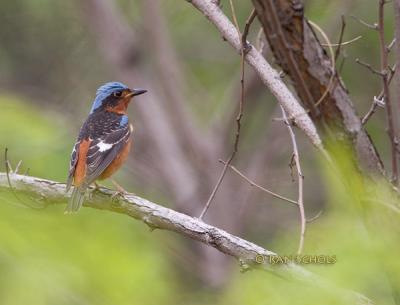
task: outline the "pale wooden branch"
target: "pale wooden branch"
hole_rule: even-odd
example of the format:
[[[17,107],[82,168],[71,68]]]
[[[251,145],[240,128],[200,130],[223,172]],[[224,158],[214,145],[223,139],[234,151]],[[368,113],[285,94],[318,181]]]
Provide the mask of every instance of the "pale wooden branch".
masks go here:
[[[285,110],[289,117],[307,136],[316,147],[323,150],[323,146],[314,124],[303,107],[299,103],[292,93],[284,83],[280,77],[278,72],[274,69],[270,65],[255,47],[249,44],[249,50],[245,56],[245,60],[257,73],[263,82],[270,90]],[[222,35],[239,54],[241,54],[242,44],[241,39],[235,27],[226,16],[218,5],[218,1],[208,0],[187,0],[209,19],[210,22],[213,23]]]
[[[298,180],[298,201],[297,201],[299,209],[301,227],[300,234],[299,244],[297,253],[300,254],[302,253],[304,245],[304,240],[306,228],[306,219],[304,207],[303,196],[303,182],[304,178],[301,167],[299,154],[297,144],[296,138],[290,123],[285,112],[283,108],[281,107],[283,119],[288,129],[292,144],[293,148],[293,158],[297,170]]]
[[[152,230],[160,229],[174,232],[212,247],[223,253],[236,258],[244,270],[253,269],[261,269],[284,278],[319,287],[353,304],[373,304],[371,300],[359,293],[349,290],[338,288],[326,280],[294,263],[280,264],[271,264],[268,258],[277,254],[218,228],[207,224],[200,220],[159,205],[140,197],[130,194],[125,194],[117,197],[111,198],[115,192],[105,188],[98,188],[85,201],[84,206],[123,214],[146,223]],[[66,184],[39,178],[11,173],[9,177],[14,191],[22,195],[27,194],[31,200],[41,203],[43,207],[58,204],[65,204],[71,194],[65,192]],[[0,173],[0,190],[4,191],[11,190],[6,173]]]

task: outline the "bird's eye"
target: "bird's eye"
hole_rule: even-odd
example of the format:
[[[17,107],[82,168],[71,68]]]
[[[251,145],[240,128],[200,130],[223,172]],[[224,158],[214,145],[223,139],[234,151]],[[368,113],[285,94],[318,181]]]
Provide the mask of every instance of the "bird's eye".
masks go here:
[[[116,97],[121,97],[122,95],[122,91],[117,91],[112,94]]]

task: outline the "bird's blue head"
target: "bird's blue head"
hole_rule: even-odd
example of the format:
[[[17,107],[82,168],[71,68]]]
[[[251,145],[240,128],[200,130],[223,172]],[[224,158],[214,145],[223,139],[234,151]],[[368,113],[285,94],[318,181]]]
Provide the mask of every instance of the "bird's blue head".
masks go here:
[[[125,109],[125,112],[128,104],[132,97],[138,95],[145,93],[148,90],[138,89],[131,89],[124,84],[119,82],[108,82],[98,88],[95,99],[94,99],[90,113],[102,108],[108,108],[112,109],[119,106]]]

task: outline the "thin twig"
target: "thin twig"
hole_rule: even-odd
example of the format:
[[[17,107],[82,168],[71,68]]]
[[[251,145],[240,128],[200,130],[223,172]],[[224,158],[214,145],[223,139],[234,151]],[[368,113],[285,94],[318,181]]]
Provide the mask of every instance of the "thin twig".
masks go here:
[[[362,61],[358,58],[355,59],[356,63],[357,63],[371,71],[373,73],[381,77],[383,76],[383,75],[382,71],[378,70],[374,68],[368,63]]]
[[[335,52],[335,56],[334,57],[335,61],[337,60],[340,54],[341,47],[343,44],[343,38],[346,25],[345,19],[343,15],[341,17],[341,21],[342,21],[340,34],[338,44],[337,44],[338,46]]]
[[[354,16],[356,15],[351,15],[352,18],[357,21],[361,24],[365,26],[370,29],[374,30],[378,30],[378,25],[377,23],[371,24],[368,23],[364,21],[358,17]]]
[[[388,135],[391,143],[392,175],[391,179],[393,184],[397,186],[398,180],[398,170],[397,147],[397,138],[395,132],[394,120],[389,87],[388,78],[388,51],[385,43],[384,14],[384,10],[385,0],[379,0],[378,22],[379,44],[380,45],[382,78],[383,88],[385,99],[385,105],[387,117],[388,131]]]
[[[20,168],[20,167],[22,164],[22,160],[20,160],[17,164],[15,169],[14,172],[17,173],[19,172]]]
[[[203,218],[210,206],[226,174],[228,167],[233,160],[238,150],[239,141],[240,139],[241,121],[243,114],[243,107],[245,96],[244,80],[245,74],[245,68],[244,64],[245,60],[245,56],[248,49],[247,38],[248,33],[252,22],[253,22],[256,15],[254,10],[252,11],[247,20],[243,34],[241,34],[239,26],[237,20],[234,6],[232,0],[230,0],[232,15],[239,37],[241,37],[242,46],[241,47],[241,81],[240,79],[241,87],[241,97],[239,103],[239,109],[238,114],[236,118],[236,130],[235,139],[232,152],[230,156],[227,160],[217,182],[204,207],[199,217],[201,219]]]
[[[382,97],[381,98],[374,96],[373,101],[370,108],[361,121],[362,125],[366,124],[367,122],[370,118],[375,112],[379,105],[384,106],[384,101]]]
[[[14,190],[14,188],[11,183],[10,174],[11,173],[17,175],[19,169],[22,162],[22,160],[18,162],[18,163],[14,171],[12,169],[11,164],[8,158],[8,149],[6,146],[4,154],[4,158],[6,170],[6,175],[9,188],[11,192],[18,202],[27,207],[34,209],[42,209],[47,206],[44,205],[40,206],[34,206],[30,204],[27,203],[20,198]]]
[[[297,145],[296,138],[286,114],[285,110],[281,106],[282,115],[284,119],[290,135],[292,143],[293,149],[293,156],[296,166],[298,177],[298,203],[300,215],[301,229],[300,235],[300,239],[297,253],[300,254],[302,253],[304,245],[304,240],[306,229],[306,218],[304,209],[303,196],[303,181],[304,177],[302,173]]]
[[[257,34],[256,43],[256,49],[261,53],[263,53],[265,44],[263,40],[263,36],[264,32],[262,27],[261,26]]]
[[[329,53],[330,51],[331,63],[331,75],[327,86],[324,92],[315,104],[315,107],[319,106],[323,101],[333,87],[334,81],[336,74],[336,57],[331,46],[331,43],[328,36],[327,35],[322,29],[322,28],[315,23],[310,20],[308,20],[308,22],[314,29],[318,30],[328,45]]]
[[[390,52],[393,47],[394,46],[396,42],[396,38],[393,38],[393,40],[391,42],[387,47],[387,51]]]
[[[370,108],[361,121],[362,125],[366,124],[367,122],[370,118],[375,112],[378,106],[380,106],[384,107],[385,104],[384,99],[384,91],[382,88],[382,90],[378,96],[377,97],[375,96],[372,103]],[[391,82],[395,74],[397,65],[396,63],[390,70],[390,74],[388,78],[388,84],[390,85]]]
[[[343,46],[348,45],[352,43],[357,41],[363,37],[360,35],[350,40],[342,42],[341,45]],[[325,43],[321,43],[321,46],[327,47],[330,46],[334,47],[338,47],[339,45],[338,43],[334,44],[336,43],[330,45]]]
[[[264,187],[261,186],[249,178],[240,171],[234,166],[233,165],[229,165],[229,168],[239,176],[249,183],[251,187],[252,186],[253,186],[261,190],[262,191],[267,193],[277,198],[288,202],[296,206],[298,206],[298,202],[294,200],[288,198],[284,196],[278,194],[269,190]],[[218,161],[222,163],[225,165],[226,163],[225,161],[221,160]]]
[[[25,205],[21,199],[19,197],[14,190],[13,186],[11,185],[10,172],[12,173],[13,171],[10,162],[8,158],[8,148],[6,147],[5,149],[4,156],[6,171],[7,181],[12,194],[19,202]]]
[[[250,27],[256,16],[256,11],[257,10],[253,9],[248,18],[245,24],[244,30],[242,36],[242,45],[246,46],[247,48],[247,41],[246,39],[248,35],[250,28]]]
[[[323,210],[320,210],[316,215],[309,219],[306,219],[306,222],[309,223],[313,222],[319,218],[323,213]]]

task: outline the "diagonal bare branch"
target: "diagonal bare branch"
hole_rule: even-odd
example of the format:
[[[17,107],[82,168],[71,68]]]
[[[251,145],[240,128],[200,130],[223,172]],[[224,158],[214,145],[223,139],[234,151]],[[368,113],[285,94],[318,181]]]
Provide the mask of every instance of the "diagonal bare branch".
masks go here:
[[[307,136],[316,147],[323,150],[322,143],[314,124],[304,109],[291,92],[283,82],[279,75],[256,49],[253,45],[249,45],[249,50],[245,56],[245,60],[257,73],[264,83],[271,91],[288,114],[290,119],[293,119],[296,124]],[[226,16],[218,5],[217,1],[207,0],[192,0],[188,2],[194,6],[208,18],[210,22],[214,24],[222,35],[240,55],[242,47],[241,39],[235,27]]]
[[[251,268],[261,269],[284,278],[315,286],[336,294],[341,298],[352,304],[374,304],[371,300],[359,293],[349,290],[338,288],[326,280],[294,263],[280,264],[274,264],[267,258],[278,255],[244,239],[238,237],[216,227],[207,224],[200,220],[159,205],[140,197],[130,194],[122,195],[114,200],[110,199],[115,192],[105,188],[100,188],[92,193],[91,197],[85,202],[84,206],[123,214],[146,223],[152,230],[159,229],[175,232],[181,235],[200,242],[216,249],[225,254],[236,258],[245,271]],[[64,204],[68,201],[69,193],[65,193],[66,184],[34,177],[12,174],[10,176],[14,189],[22,194],[29,194],[30,198],[40,201],[46,205]],[[6,173],[0,173],[0,190],[9,190]]]

